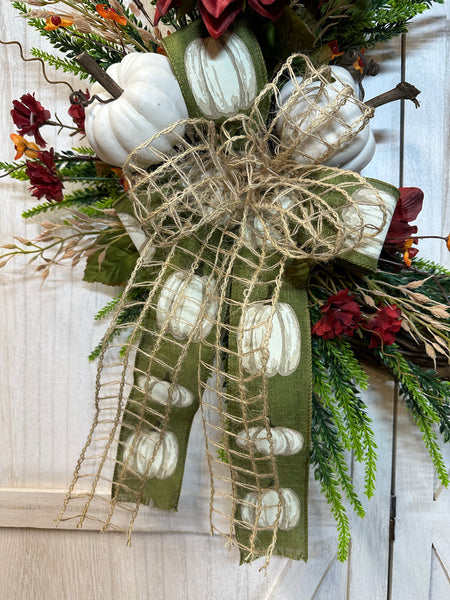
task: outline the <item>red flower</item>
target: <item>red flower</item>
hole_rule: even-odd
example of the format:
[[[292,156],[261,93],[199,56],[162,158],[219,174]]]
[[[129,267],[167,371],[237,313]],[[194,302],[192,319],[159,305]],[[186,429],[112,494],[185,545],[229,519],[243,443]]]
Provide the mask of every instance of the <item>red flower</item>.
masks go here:
[[[244,0],[198,0],[198,5],[201,16],[207,28],[210,35],[215,38],[219,37],[225,32],[235,19],[238,14],[244,7]],[[280,17],[285,5],[285,0],[248,0],[248,5],[255,11],[261,15],[274,21]],[[168,11],[181,5],[184,0],[157,0],[155,16],[155,25],[157,25],[161,17],[167,14]]]
[[[381,344],[390,345],[394,343],[397,334],[401,327],[402,318],[401,317],[401,310],[395,305],[391,305],[382,307],[367,323],[365,329],[372,331],[372,336],[369,344],[369,348],[374,348],[380,346]]]
[[[45,147],[45,142],[38,129],[50,119],[50,112],[44,109],[42,105],[35,99],[34,95],[28,94],[23,95],[20,100],[14,100],[13,103],[14,108],[10,111],[15,125],[19,128],[20,135],[34,135],[36,143],[41,147]]]
[[[30,180],[31,185],[32,195],[39,199],[45,196],[46,200],[50,201],[54,200],[59,202],[63,199],[63,195],[62,191],[64,187],[60,179],[57,174],[56,166],[54,160],[54,153],[53,148],[49,151],[43,151],[39,152],[38,158],[40,162],[37,161],[33,162],[27,161],[27,165],[26,174]]]
[[[343,289],[336,294],[330,297],[325,305],[323,305],[320,309],[324,316],[319,321],[315,323],[312,329],[312,333],[322,337],[326,340],[328,340],[345,335],[352,336],[354,331],[358,327],[361,317],[360,306],[353,300],[354,296],[349,296],[349,289]]]
[[[85,134],[85,109],[82,103],[77,102],[73,102],[71,106],[68,110],[68,114],[70,115],[77,126],[80,130],[81,133]],[[89,91],[86,88],[86,94],[80,91],[76,93],[87,100],[91,97],[90,96]]]
[[[407,252],[408,258],[414,257],[418,253],[418,248],[411,248],[410,241],[418,231],[417,226],[412,226],[408,223],[416,219],[422,208],[424,195],[421,189],[414,187],[399,188],[400,194],[386,238],[384,246],[388,250],[402,252]]]

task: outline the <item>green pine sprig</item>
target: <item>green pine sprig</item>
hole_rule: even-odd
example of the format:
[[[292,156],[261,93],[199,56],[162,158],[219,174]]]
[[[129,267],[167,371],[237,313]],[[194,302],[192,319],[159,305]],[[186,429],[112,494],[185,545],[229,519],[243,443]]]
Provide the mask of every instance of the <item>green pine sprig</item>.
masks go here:
[[[368,48],[376,44],[407,32],[407,26],[414,17],[430,8],[433,2],[442,4],[445,0],[358,0],[351,2],[344,0],[326,0],[319,4],[315,1],[306,3],[306,7],[311,13],[319,24],[318,38],[325,41],[337,40],[341,50],[346,50],[363,47]]]
[[[42,60],[55,69],[61,70],[65,73],[69,73],[81,79],[87,79],[89,76],[82,68],[79,64],[74,61],[67,58],[63,58],[37,48],[30,48],[30,54],[34,57]]]
[[[338,534],[338,559],[344,562],[347,558],[350,540],[350,530],[349,521],[343,498],[343,489],[352,496],[355,494],[346,462],[345,449],[343,445],[331,411],[319,400],[318,396],[314,392],[312,400],[312,417],[310,461],[314,468],[314,475],[316,480],[320,481],[321,487],[321,493],[325,495],[336,523]],[[359,514],[364,515],[362,505]]]
[[[338,533],[338,553],[340,560],[346,560],[350,536],[348,519],[344,497],[348,501],[353,509],[360,517],[364,517],[364,509],[354,487],[347,465],[348,458],[353,450],[355,460],[364,464],[365,476],[364,494],[369,498],[374,494],[377,455],[376,446],[367,407],[360,396],[359,390],[367,389],[369,379],[354,354],[348,341],[342,339],[328,340],[312,337],[312,362],[314,387],[312,425],[311,463],[314,468],[315,478],[320,481],[322,491],[331,507],[332,513],[336,521]]]
[[[435,426],[438,425],[445,441],[450,441],[450,383],[439,378],[437,374],[422,369],[404,358],[398,346],[394,344],[390,346],[374,351],[379,362],[388,368],[399,383],[400,393],[414,421],[422,433],[424,443],[429,452],[439,478],[442,484],[447,487],[449,483],[449,478],[439,445]]]
[[[31,18],[28,6],[21,2],[12,2],[13,7],[18,10],[21,15],[27,18],[28,24],[35,29],[45,38],[58,50],[65,54],[69,60],[73,59],[84,51],[88,51],[90,55],[102,68],[106,69],[111,65],[115,63],[120,62],[124,55],[124,50],[117,44],[112,43],[92,33],[86,33],[80,34],[71,27],[67,28],[60,28],[50,31],[45,30],[46,23],[44,19]]]

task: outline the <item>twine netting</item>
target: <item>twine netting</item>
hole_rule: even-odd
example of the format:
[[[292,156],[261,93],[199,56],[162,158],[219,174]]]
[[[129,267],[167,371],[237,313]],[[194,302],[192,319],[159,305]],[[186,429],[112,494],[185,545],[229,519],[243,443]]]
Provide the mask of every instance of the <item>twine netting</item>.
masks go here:
[[[310,428],[293,413],[286,416],[292,435],[271,426],[277,411],[285,418],[278,396],[284,381],[304,365],[306,381],[312,378],[299,356],[308,349],[297,347],[310,334],[307,316],[298,326],[286,301],[284,272],[295,261],[306,285],[309,266],[360,248],[382,231],[388,217],[380,193],[358,174],[322,165],[363,130],[373,112],[358,101],[347,84],[333,80],[327,67],[316,70],[306,57],[292,57],[258,96],[248,112],[229,119],[219,126],[205,119],[189,119],[174,124],[135,150],[129,157],[124,168],[129,184],[130,215],[148,239],[108,330],[100,357],[96,387],[96,417],[79,461],[60,518],[77,518],[80,525],[87,519],[97,519],[103,528],[132,529],[141,503],[175,510],[180,489],[191,421],[198,408],[201,412],[211,486],[210,507],[211,532],[219,532],[240,549],[245,561],[265,554],[268,562],[282,530],[289,530],[296,508],[305,522],[308,506],[297,506],[293,486],[286,483],[279,456],[302,452],[307,466]],[[161,164],[149,172],[139,164],[142,150],[154,149],[154,140],[169,133],[178,137],[174,152],[160,155]],[[353,194],[361,187],[372,190],[372,209],[382,215],[378,226],[367,225]],[[279,92],[288,83],[293,89],[288,99],[282,101]],[[304,78],[299,78],[294,66],[300,59]],[[346,209],[356,218],[343,219]],[[337,132],[331,143],[329,131]],[[112,487],[111,498],[103,492]],[[125,343],[117,332],[127,335]]]

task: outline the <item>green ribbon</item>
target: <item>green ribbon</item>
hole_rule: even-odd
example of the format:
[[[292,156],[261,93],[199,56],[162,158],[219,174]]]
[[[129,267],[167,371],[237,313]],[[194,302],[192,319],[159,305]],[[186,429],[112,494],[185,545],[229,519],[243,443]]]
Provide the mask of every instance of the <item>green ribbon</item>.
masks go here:
[[[237,19],[230,29],[231,34],[237,37],[240,41],[231,48],[221,49],[220,40],[230,38],[228,33],[217,42],[210,37],[202,21],[195,21],[173,34],[165,37],[162,43],[180,85],[190,117],[206,117],[219,123],[239,112],[246,112],[249,106],[239,105],[241,94],[245,95],[244,85],[254,78],[256,84],[254,97],[250,101],[249,105],[267,82],[267,74],[262,53],[256,38],[241,19]],[[237,104],[232,112],[213,116],[200,107],[199,98],[207,96],[210,90],[211,83],[210,79],[214,77],[213,68],[213,62],[216,57],[210,53],[203,42],[207,40],[214,44],[214,52],[218,51],[228,56],[228,63],[233,64],[236,58],[241,58],[244,53],[244,72],[239,72],[243,69],[239,63],[229,72],[230,80],[225,78],[215,82],[215,89],[229,91],[230,82],[236,94],[236,100]],[[190,67],[189,60],[197,66],[199,77],[194,81],[202,87],[193,89],[194,80],[189,76]],[[189,45],[198,43],[198,46]]]
[[[302,274],[295,288],[289,280],[284,279],[275,306],[286,303],[294,310],[300,327],[300,361],[296,370],[288,376],[277,374],[267,378],[267,398],[262,397],[262,382],[259,376],[246,384],[244,403],[236,376],[240,368],[238,335],[230,333],[228,369],[235,376],[229,379],[228,392],[231,397],[241,398],[236,402],[229,400],[227,409],[238,423],[247,420],[254,424],[265,425],[261,416],[266,408],[271,428],[284,427],[300,433],[304,439],[300,452],[290,455],[280,455],[272,457],[276,462],[276,480],[274,482],[270,456],[264,461],[261,454],[257,453],[256,473],[250,472],[256,467],[248,456],[242,456],[242,451],[236,441],[239,428],[230,423],[232,435],[228,435],[235,477],[235,494],[242,501],[250,489],[257,489],[260,496],[272,488],[292,490],[298,498],[300,505],[300,514],[297,524],[290,530],[278,529],[272,553],[298,560],[308,560],[308,483],[312,384],[310,326],[307,294],[305,288],[309,271],[305,260],[297,271]],[[271,283],[284,274],[279,268],[281,256],[273,252],[262,259],[257,254],[246,249],[241,252],[234,265],[230,299],[236,301],[236,308],[230,313],[230,332],[237,332],[242,315],[241,303],[244,295],[248,296],[249,306],[254,302],[272,301]],[[243,525],[235,525],[236,537],[241,545],[241,562],[250,561],[259,555],[264,555],[274,541],[273,531],[258,531],[255,537],[253,528]],[[247,280],[252,269],[259,271],[258,285],[254,287],[250,295],[242,280]],[[295,331],[287,331],[286,335],[293,335]],[[270,476],[263,477],[268,471]]]

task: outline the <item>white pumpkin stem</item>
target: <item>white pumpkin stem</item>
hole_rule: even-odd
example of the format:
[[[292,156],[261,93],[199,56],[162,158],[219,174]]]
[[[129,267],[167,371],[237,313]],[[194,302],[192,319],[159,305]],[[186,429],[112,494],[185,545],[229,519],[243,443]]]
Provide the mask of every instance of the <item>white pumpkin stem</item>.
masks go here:
[[[367,106],[375,108],[394,101],[401,100],[411,100],[415,105],[417,109],[420,106],[417,97],[421,92],[411,84],[407,82],[401,82],[396,87],[365,102]]]
[[[116,99],[123,93],[123,90],[91,56],[85,52],[78,55],[75,60],[83,67],[83,69],[98,81],[108,93]]]

